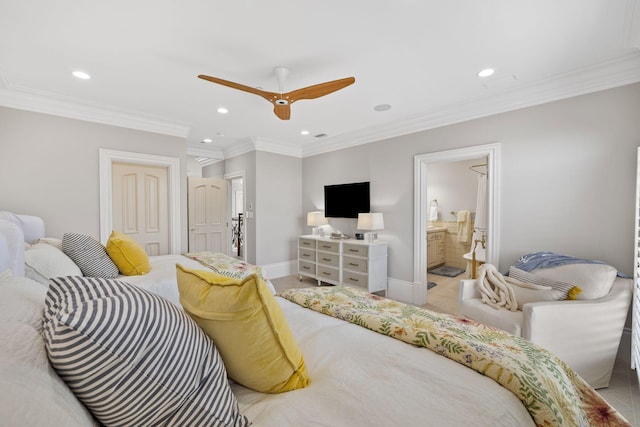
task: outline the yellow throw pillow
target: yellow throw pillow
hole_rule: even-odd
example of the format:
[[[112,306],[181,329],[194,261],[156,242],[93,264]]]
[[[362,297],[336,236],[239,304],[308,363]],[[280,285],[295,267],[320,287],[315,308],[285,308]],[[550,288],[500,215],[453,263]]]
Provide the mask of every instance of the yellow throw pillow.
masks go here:
[[[184,309],[213,340],[221,355],[230,378],[247,387],[264,393],[279,393],[306,387],[309,383],[303,356],[287,323],[284,313],[265,282],[255,273],[241,279],[222,276],[209,271],[188,269],[177,263],[177,279],[181,303]]]
[[[113,230],[106,245],[106,252],[116,265],[121,273],[128,276],[137,275],[143,275],[149,272],[151,269],[148,256],[142,246],[136,240],[125,234]]]

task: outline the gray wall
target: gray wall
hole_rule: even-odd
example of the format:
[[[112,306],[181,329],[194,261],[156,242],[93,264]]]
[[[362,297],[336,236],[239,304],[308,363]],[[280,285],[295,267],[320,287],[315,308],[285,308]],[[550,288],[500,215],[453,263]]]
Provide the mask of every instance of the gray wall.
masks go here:
[[[301,159],[293,157],[259,151],[256,155],[256,202],[255,209],[256,239],[256,264],[263,265],[297,259],[297,247],[296,240],[290,237],[300,234],[302,185],[301,180]]]
[[[415,155],[497,142],[501,144],[500,266],[509,266],[523,253],[538,250],[548,250],[604,261],[631,275],[633,264],[633,233],[636,168],[636,149],[640,144],[640,83],[484,118],[306,158],[302,166],[302,212],[321,208],[323,187],[327,184],[371,180],[372,210],[384,212],[385,229],[378,237],[389,242],[389,277],[407,281],[413,281],[413,196],[414,192],[413,159]]]
[[[186,145],[183,139],[169,136],[2,107],[0,107],[0,209],[41,216],[45,222],[48,236],[61,237],[66,232],[78,232],[91,235],[99,239],[99,148],[180,158],[181,182],[182,229],[186,231]],[[186,250],[187,234],[183,232],[181,245]]]
[[[251,218],[247,215],[245,219],[245,243],[246,259],[248,263],[256,264],[256,223],[255,219],[256,203],[256,152],[254,151],[224,160],[224,174],[233,174],[241,172],[245,172],[245,205],[248,212],[251,205],[251,210],[254,214],[254,218]]]

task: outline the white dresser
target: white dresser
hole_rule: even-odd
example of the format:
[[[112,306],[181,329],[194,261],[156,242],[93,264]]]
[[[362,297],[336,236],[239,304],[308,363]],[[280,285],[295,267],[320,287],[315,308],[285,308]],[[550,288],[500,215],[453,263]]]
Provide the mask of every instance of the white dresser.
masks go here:
[[[386,291],[387,287],[387,242],[369,242],[351,239],[339,240],[310,235],[299,236],[298,243],[298,271],[299,275],[313,278],[321,282],[337,285],[356,286],[365,289],[369,292]]]

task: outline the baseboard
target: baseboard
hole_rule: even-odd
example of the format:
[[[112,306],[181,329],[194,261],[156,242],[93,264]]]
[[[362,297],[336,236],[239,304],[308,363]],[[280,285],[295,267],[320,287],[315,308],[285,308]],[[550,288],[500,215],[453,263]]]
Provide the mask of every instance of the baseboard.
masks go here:
[[[262,268],[265,273],[266,277],[273,279],[290,275],[297,273],[297,259],[292,261],[288,261],[264,265],[263,264]]]
[[[410,304],[413,304],[414,298],[414,284],[411,282],[404,281],[392,278],[388,278],[387,287],[387,297],[391,299],[403,302]]]

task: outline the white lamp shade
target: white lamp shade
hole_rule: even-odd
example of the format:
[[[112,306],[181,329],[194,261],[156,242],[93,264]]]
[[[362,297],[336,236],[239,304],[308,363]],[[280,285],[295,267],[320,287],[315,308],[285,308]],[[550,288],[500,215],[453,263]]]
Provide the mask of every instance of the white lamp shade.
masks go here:
[[[319,211],[314,211],[312,212],[308,212],[307,215],[307,226],[316,227],[328,224],[328,222],[323,212]]]
[[[357,228],[361,230],[380,230],[384,229],[384,222],[382,213],[359,213],[358,216]]]

